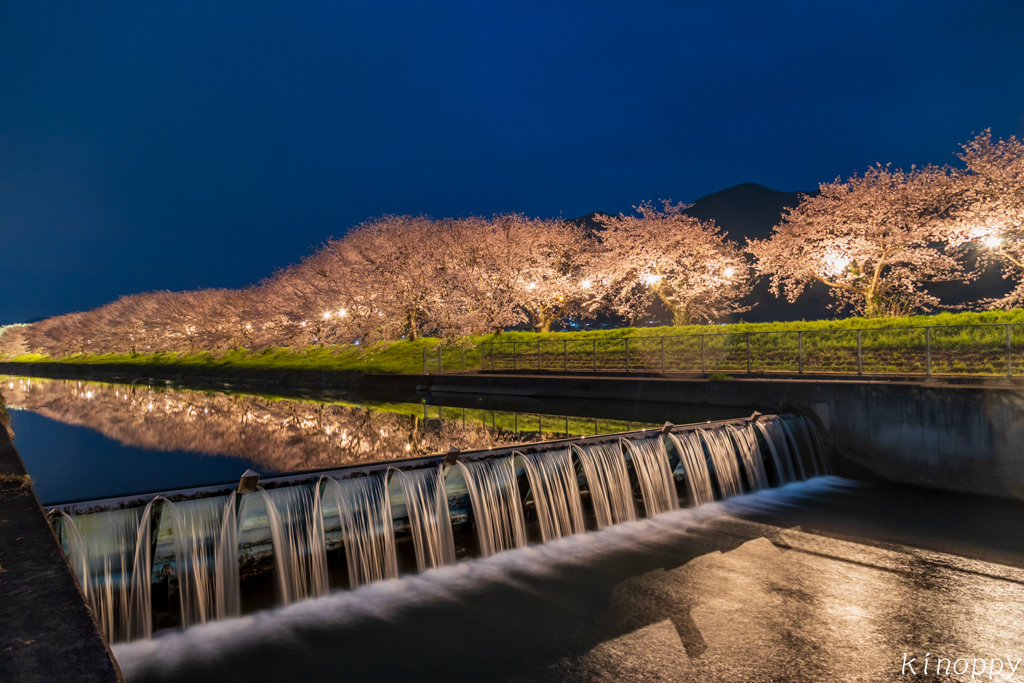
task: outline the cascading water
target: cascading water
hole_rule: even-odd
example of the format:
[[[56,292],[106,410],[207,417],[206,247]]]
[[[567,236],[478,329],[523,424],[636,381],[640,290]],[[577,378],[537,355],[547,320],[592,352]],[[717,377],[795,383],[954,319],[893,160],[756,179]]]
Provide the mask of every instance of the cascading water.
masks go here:
[[[326,503],[324,514],[329,518],[337,513],[339,526],[343,536],[350,584],[352,588],[368,583],[397,577],[398,573],[390,500],[384,475],[355,477],[339,481],[326,477],[323,498]],[[326,593],[326,563],[324,567],[324,590]],[[324,529],[321,525],[320,536],[322,542]],[[321,555],[325,563],[325,555]]]
[[[419,571],[456,563],[456,557],[442,466],[408,470],[395,470],[394,475],[400,486],[412,537]]]
[[[239,517],[243,522],[243,529],[258,501],[263,504],[264,512],[272,543],[279,592],[283,603],[287,604],[310,597],[325,595],[328,589],[326,555],[320,497],[310,486],[293,486],[266,491],[260,487],[258,494],[244,495]]]
[[[614,524],[636,520],[636,514],[626,465],[622,450],[619,444],[599,443],[580,446],[573,444],[582,464],[590,496],[594,509],[598,530]]]
[[[582,506],[577,476],[573,466],[570,448],[524,454],[515,453],[521,457],[529,482],[541,531],[543,542],[571,535],[585,532]]]
[[[767,474],[761,456],[754,428],[750,423],[741,425],[727,424],[723,427],[731,437],[746,475],[747,487],[751,492],[763,489],[768,486]]]
[[[300,485],[172,503],[158,496],[144,508],[121,509],[72,517],[60,512],[69,559],[106,638],[113,642],[152,637],[151,584],[155,575],[170,576],[176,583],[183,627],[240,614],[239,553],[248,563],[261,562],[272,553],[283,604],[327,594],[327,548],[344,544],[351,587],[398,576],[392,512],[407,519],[420,571],[456,562],[448,495],[464,496],[455,480],[464,478],[481,556],[527,545],[518,473],[526,474],[544,542],[586,531],[579,478],[572,457],[578,455],[599,529],[638,518],[628,468],[633,467],[647,517],[680,507],[663,437],[649,438],[614,438],[599,443],[560,445],[545,450],[459,462],[453,471],[439,465],[336,480],[324,476],[316,486]],[[701,426],[668,434],[678,455],[692,505],[713,501],[716,487],[723,498],[764,488],[770,484],[757,434],[760,430],[780,483],[828,472],[822,443],[813,423],[802,417],[765,416],[755,422]]]
[[[683,470],[692,504],[697,506],[714,501],[714,494],[709,470],[700,436],[694,430],[680,433],[670,433],[670,437],[680,457],[680,465]]]
[[[792,450],[797,453],[805,471],[809,473],[808,476],[819,476],[826,473],[823,463],[819,463],[817,452],[811,433],[814,426],[801,416],[790,419],[780,419],[779,421],[788,438]]]
[[[778,419],[770,417],[763,417],[755,423],[763,435],[767,444],[781,484],[791,483],[797,480],[797,471],[794,465],[794,459],[787,443],[785,433]]]
[[[660,435],[652,438],[638,440],[621,439],[629,451],[644,503],[647,517],[673,510],[679,509],[679,502],[669,464],[668,455]]]
[[[743,493],[738,461],[735,448],[728,434],[720,428],[714,429],[700,429],[696,430],[706,446],[714,472],[714,477],[723,498],[728,498]]]
[[[170,518],[172,529],[182,626],[186,626],[238,615],[240,602],[239,592],[237,527],[234,502],[235,494],[225,497],[201,499],[176,503],[164,501],[164,514]]]
[[[132,596],[143,592],[150,584],[149,574],[145,570],[145,557],[139,564],[140,571],[136,572],[136,549],[139,545],[140,522],[144,515],[148,523],[149,505],[145,510],[135,509],[112,510],[74,518],[61,513],[69,544],[69,560],[77,575],[85,597],[95,616],[101,632],[108,642],[125,641],[151,633],[150,627],[138,623],[138,619],[148,616],[146,605],[138,605],[137,609],[132,608]],[[133,580],[139,584],[138,590],[133,590]],[[145,526],[147,539],[149,526]]]
[[[465,480],[470,497],[481,554],[486,557],[505,550],[526,546],[526,530],[512,456],[456,463]]]

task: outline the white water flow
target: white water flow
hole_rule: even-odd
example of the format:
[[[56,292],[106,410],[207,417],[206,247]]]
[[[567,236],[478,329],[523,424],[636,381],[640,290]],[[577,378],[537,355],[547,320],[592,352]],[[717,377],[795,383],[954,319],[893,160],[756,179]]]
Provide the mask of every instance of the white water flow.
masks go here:
[[[697,506],[714,501],[714,494],[710,474],[702,442],[699,435],[693,430],[679,433],[670,433],[670,437],[680,457],[680,464],[684,472],[692,505]]]
[[[417,560],[417,567],[420,572],[425,570],[455,563],[456,558],[447,497],[444,482],[442,466],[406,470],[395,470],[394,474],[401,488]]]
[[[673,477],[669,467],[669,459],[661,435],[640,440],[620,439],[629,451],[644,503],[647,517],[674,510],[679,509],[679,503]]]
[[[751,493],[768,487],[768,480],[753,426],[749,422],[741,425],[733,424],[724,424],[724,429],[731,437],[746,475],[747,489]]]
[[[636,520],[636,513],[624,456],[620,445],[616,443],[597,443],[580,446],[573,443],[582,464],[589,494],[594,508],[598,529],[623,522]]]
[[[521,457],[529,482],[541,531],[543,542],[585,532],[585,527],[578,481],[569,448],[527,454],[515,453]]]
[[[512,456],[457,463],[466,483],[472,507],[477,536],[482,556],[488,557],[502,551],[526,546],[526,530]]]
[[[323,496],[325,503],[325,516],[339,515],[338,523],[343,534],[350,586],[354,588],[364,584],[397,577],[398,571],[390,500],[385,477],[381,474],[337,480],[326,478]]]
[[[61,513],[69,544],[69,560],[78,577],[87,601],[93,611],[101,632],[108,642],[120,642],[130,640],[133,632],[145,632],[146,626],[133,627],[131,616],[133,612],[131,604],[133,574],[142,510],[135,508],[106,511],[74,518]],[[141,583],[149,584],[149,574],[134,577]],[[140,606],[139,612],[144,611],[144,606]],[[149,526],[148,522],[146,526],[147,538]]]
[[[234,501],[235,495],[177,502],[164,501],[164,514],[169,517],[172,529],[181,617],[183,627],[239,615],[239,598],[237,528]]]
[[[771,417],[767,418],[763,417],[755,424],[763,435],[769,448],[781,484],[791,483],[797,480],[797,476],[793,461],[793,457],[789,448],[785,434],[777,418]]]
[[[128,640],[149,639],[152,635],[152,588],[151,583],[154,541],[153,532],[153,506],[164,499],[157,497],[145,506],[137,528],[129,605]]]
[[[698,429],[697,431],[706,445],[714,472],[714,476],[723,499],[743,493],[738,461],[735,448],[727,433],[720,429]]]
[[[783,428],[789,438],[789,442],[794,451],[798,453],[801,461],[808,476],[818,476],[826,473],[817,456],[817,450],[811,435],[813,425],[801,416],[793,419],[779,420]]]
[[[309,486],[292,486],[267,491],[260,488],[257,494],[244,495],[242,508],[239,513],[241,519],[248,517],[257,500],[263,503],[271,537],[279,592],[283,605],[308,598],[325,595],[328,590],[326,555],[320,499]]]

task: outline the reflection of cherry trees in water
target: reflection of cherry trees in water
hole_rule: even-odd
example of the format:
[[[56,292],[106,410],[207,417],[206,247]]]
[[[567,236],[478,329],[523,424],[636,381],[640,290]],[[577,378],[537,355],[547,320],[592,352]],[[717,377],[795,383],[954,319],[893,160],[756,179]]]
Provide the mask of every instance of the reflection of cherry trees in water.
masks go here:
[[[484,426],[478,421],[422,420],[422,407],[415,404],[392,405],[387,409],[257,397],[243,395],[53,380],[5,378],[3,389],[10,407],[29,410],[61,422],[88,427],[125,445],[160,451],[179,450],[244,457],[271,471],[290,471],[330,467],[440,453],[453,447],[468,450],[515,443],[514,435]]]

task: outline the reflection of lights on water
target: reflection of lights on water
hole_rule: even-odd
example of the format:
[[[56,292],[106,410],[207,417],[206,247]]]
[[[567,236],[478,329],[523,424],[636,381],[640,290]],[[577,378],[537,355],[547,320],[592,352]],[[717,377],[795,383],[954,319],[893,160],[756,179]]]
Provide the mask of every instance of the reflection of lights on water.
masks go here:
[[[408,451],[412,450],[411,449],[411,445],[410,444],[406,444],[405,446],[405,450]]]

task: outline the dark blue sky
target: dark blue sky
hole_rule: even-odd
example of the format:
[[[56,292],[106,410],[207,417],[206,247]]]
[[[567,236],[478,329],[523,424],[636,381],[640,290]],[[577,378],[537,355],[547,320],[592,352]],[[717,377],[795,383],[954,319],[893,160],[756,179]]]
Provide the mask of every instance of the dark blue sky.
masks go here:
[[[1024,133],[1024,2],[1015,1],[810,3],[672,2],[489,3],[397,2],[37,2],[0,2],[0,324],[94,307],[124,294],[150,290],[246,285],[299,258],[324,239],[381,212],[441,215],[511,211],[571,217],[597,210],[622,211],[646,198],[692,199],[747,180],[783,190],[805,189],[880,161],[902,165],[952,162],[957,145],[988,126],[999,137]]]

